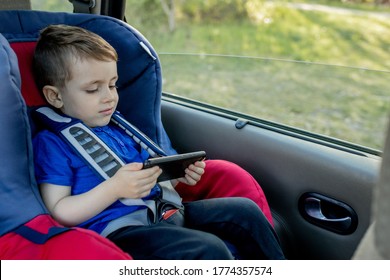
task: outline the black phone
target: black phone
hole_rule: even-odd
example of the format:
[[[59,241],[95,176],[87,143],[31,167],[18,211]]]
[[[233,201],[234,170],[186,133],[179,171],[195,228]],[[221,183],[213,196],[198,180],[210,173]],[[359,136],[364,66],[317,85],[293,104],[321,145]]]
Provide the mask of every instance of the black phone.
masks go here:
[[[158,177],[157,182],[169,180],[184,177],[185,173],[185,169],[191,164],[197,161],[205,160],[206,156],[206,151],[197,151],[193,152],[168,156],[147,159],[143,164],[143,168],[150,168],[157,165],[162,169],[162,174]]]

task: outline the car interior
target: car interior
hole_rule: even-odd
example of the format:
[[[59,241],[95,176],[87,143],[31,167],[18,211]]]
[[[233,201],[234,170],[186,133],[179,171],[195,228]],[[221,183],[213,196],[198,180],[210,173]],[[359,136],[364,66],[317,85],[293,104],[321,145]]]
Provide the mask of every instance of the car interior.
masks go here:
[[[232,187],[218,185],[210,195],[204,186],[198,194],[181,188],[185,200],[227,195],[243,195],[263,201],[263,205],[270,208],[271,219],[288,259],[331,260],[360,259],[390,259],[390,249],[385,237],[390,234],[389,211],[390,183],[389,179],[390,141],[388,136],[383,156],[371,154],[363,149],[321,139],[265,121],[178,96],[163,91],[161,77],[165,74],[158,60],[158,50],[154,50],[152,43],[153,38],[146,38],[135,28],[125,21],[124,13],[125,1],[97,1],[93,7],[89,1],[74,1],[75,14],[32,11],[30,1],[3,1],[0,10],[0,33],[2,37],[2,65],[7,65],[2,76],[0,102],[2,108],[0,122],[2,130],[11,132],[5,133],[0,146],[1,152],[0,193],[2,200],[0,236],[5,236],[12,230],[39,215],[47,214],[35,183],[31,161],[31,138],[36,128],[29,118],[29,110],[44,103],[34,83],[30,65],[35,44],[40,29],[52,23],[63,23],[81,26],[104,36],[109,35],[107,39],[124,58],[118,64],[120,79],[117,85],[121,100],[118,109],[126,118],[171,154],[204,150],[210,160],[227,162],[242,167],[262,188],[250,191],[235,181]],[[21,85],[19,79],[15,73],[21,73]],[[12,90],[13,94],[4,94]],[[204,90],[208,91],[206,84]]]
[[[153,50],[143,36],[129,26],[113,18],[82,14],[70,14],[24,11],[0,11],[3,25],[1,32],[7,38],[8,42],[3,38],[6,54],[9,60],[8,64],[12,65],[10,73],[8,68],[4,68],[8,83],[4,91],[9,94],[23,95],[24,102],[17,102],[22,108],[13,108],[13,112],[5,114],[4,120],[22,112],[29,122],[25,128],[28,137],[26,150],[31,159],[30,139],[41,125],[31,120],[29,113],[37,107],[45,104],[35,84],[31,70],[32,56],[39,31],[48,24],[64,24],[81,26],[104,36],[117,50],[121,57],[118,67],[121,77],[117,84],[121,97],[121,101],[118,107],[122,115],[127,117],[134,124],[140,125],[148,136],[155,141],[169,154],[177,153],[172,147],[161,123],[160,103],[161,99],[161,80],[160,67]],[[261,189],[247,173],[239,174],[244,171],[231,163],[213,160],[208,162],[207,167],[209,178],[206,182],[215,181],[212,188],[206,184],[197,183],[197,188],[188,189],[183,195],[183,199],[190,200],[195,195],[200,198],[207,196],[214,197],[231,195],[240,196],[248,196],[254,200],[258,200],[259,205],[272,222],[268,206]],[[26,185],[18,184],[12,188],[8,187],[3,190],[10,198],[16,199],[12,195],[20,189],[31,191],[29,196],[33,201],[19,200],[17,204],[12,204],[12,199],[8,201],[21,214],[6,227],[2,228],[3,234],[18,228],[19,223],[25,223],[37,215],[46,213],[38,194],[35,182],[31,182]],[[25,212],[19,207],[20,203],[39,205],[37,211]],[[9,179],[7,169],[2,169],[3,183],[6,184]],[[231,189],[225,189],[220,186],[228,179]],[[8,214],[9,208],[4,208],[4,221],[9,220]],[[233,183],[235,169],[241,180]],[[33,174],[31,161],[28,161],[29,176]],[[20,18],[19,27],[14,24],[14,18]],[[4,147],[9,143],[17,144],[5,138]],[[242,180],[250,182],[241,188]],[[223,168],[229,169],[229,174],[224,174]],[[21,76],[21,87],[19,83],[19,68]],[[186,187],[178,185],[177,189]],[[31,177],[27,180],[34,181]],[[18,132],[12,130],[12,134]],[[24,140],[21,144],[26,144]]]

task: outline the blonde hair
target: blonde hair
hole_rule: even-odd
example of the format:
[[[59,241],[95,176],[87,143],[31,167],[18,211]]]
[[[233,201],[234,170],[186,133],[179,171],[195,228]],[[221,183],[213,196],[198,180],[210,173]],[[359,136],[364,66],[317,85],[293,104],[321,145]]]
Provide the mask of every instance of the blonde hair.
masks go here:
[[[108,42],[98,35],[92,32],[82,28],[74,26],[62,25],[50,25],[41,31],[36,47],[33,60],[33,69],[37,85],[41,89],[46,85],[50,85],[58,87],[64,87],[66,81],[72,79],[71,64],[75,59],[88,59],[92,58],[97,60],[108,61],[117,61],[118,57],[117,52]]]

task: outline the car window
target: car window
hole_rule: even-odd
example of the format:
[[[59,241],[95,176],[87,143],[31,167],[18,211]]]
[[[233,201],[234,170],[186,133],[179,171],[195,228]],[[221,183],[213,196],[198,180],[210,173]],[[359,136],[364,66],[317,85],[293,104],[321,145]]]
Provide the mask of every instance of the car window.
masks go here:
[[[293,1],[209,1],[198,6],[195,1],[188,0],[176,5],[175,10],[176,16],[174,30],[170,31],[169,20],[158,0],[153,7],[162,14],[154,14],[152,19],[142,18],[141,10],[147,5],[128,5],[128,18],[138,18],[134,21],[155,47],[162,63],[164,81],[163,88],[165,92],[186,97],[243,113],[249,116],[285,125],[381,151],[390,104],[390,61],[388,52],[390,45],[389,8],[373,10],[372,6],[337,6],[313,5],[313,1],[300,1],[299,5]],[[326,4],[339,1],[320,1]]]
[[[163,72],[163,91],[244,114],[251,118],[272,122],[307,132],[367,148],[374,153],[382,149],[390,105],[390,55],[390,6],[359,5],[359,1],[309,1],[215,0],[203,1],[189,0],[183,1],[127,0],[126,13],[127,22],[140,30],[155,48],[161,61]],[[49,1],[31,0],[34,9],[72,11],[72,5],[67,1],[53,0]]]
[[[50,11],[57,12],[72,12],[73,10],[73,5],[67,0],[30,0],[31,2],[31,8],[34,10]]]

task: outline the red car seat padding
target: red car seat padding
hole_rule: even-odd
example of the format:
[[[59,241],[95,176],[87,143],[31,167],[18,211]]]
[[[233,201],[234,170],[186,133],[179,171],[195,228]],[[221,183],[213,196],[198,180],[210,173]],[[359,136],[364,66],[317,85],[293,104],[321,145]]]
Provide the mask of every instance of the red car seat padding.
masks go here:
[[[15,232],[11,232],[6,234],[0,238],[0,258],[10,260],[27,260],[36,259],[65,260],[121,260],[132,259],[129,255],[125,253],[109,240],[92,231],[79,228],[72,228],[61,234],[55,235],[42,244],[38,244],[34,243]],[[53,228],[59,229],[64,228],[51,218],[52,217],[46,214],[37,217],[23,225],[39,233],[46,234]]]

